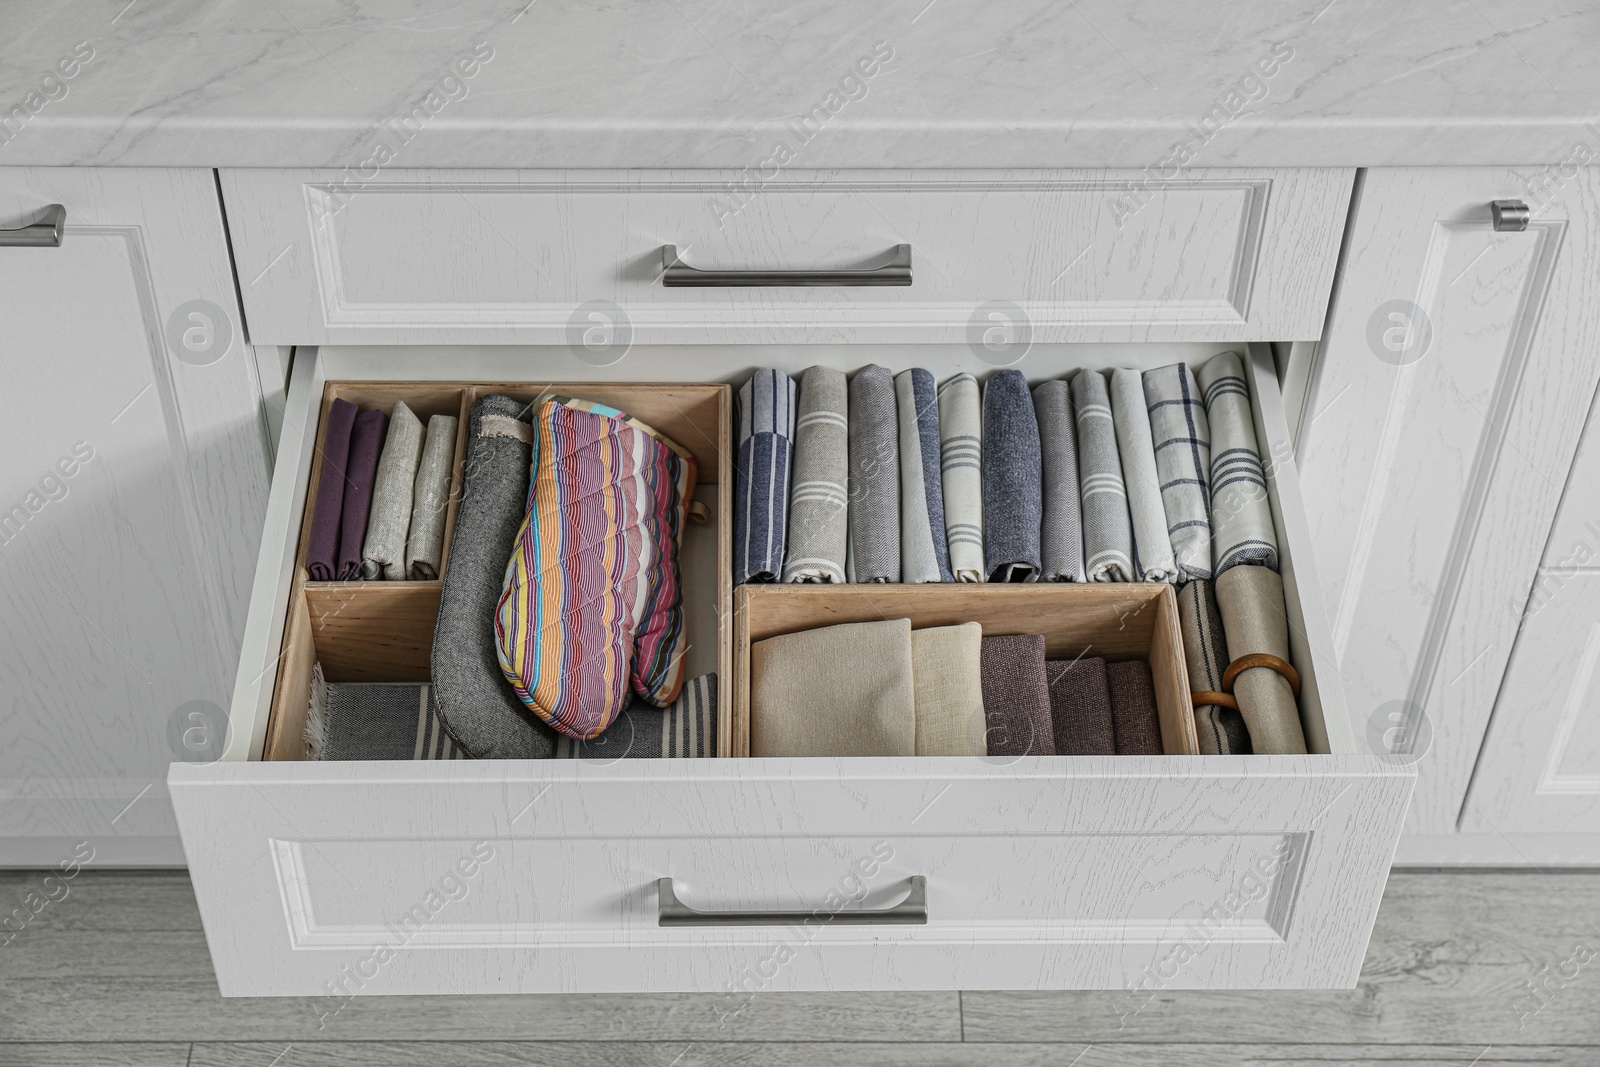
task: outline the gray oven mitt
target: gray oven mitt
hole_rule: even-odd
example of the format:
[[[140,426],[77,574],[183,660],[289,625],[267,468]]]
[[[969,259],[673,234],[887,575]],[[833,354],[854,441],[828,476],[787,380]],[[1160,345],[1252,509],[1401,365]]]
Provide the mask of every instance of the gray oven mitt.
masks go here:
[[[552,758],[557,734],[525,708],[505,678],[498,661],[495,616],[508,562],[526,509],[531,453],[530,444],[503,429],[511,420],[528,425],[530,407],[501,394],[480,398],[472,407],[463,489],[444,577],[431,661],[435,710],[446,729],[464,751],[474,758]]]

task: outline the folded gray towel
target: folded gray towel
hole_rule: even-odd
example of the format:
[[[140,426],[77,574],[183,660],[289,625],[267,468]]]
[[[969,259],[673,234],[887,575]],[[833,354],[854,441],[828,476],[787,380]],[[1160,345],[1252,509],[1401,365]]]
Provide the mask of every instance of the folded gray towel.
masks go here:
[[[1132,529],[1106,381],[1098,371],[1085,370],[1075,374],[1070,383],[1077,428],[1086,576],[1090,581],[1125,582],[1134,580]]]
[[[1150,668],[1144,660],[1130,660],[1106,664],[1107,682],[1111,703],[1117,755],[1159,755],[1163,753],[1159,716]]]
[[[939,415],[941,477],[945,512],[945,526],[952,572],[957,582],[978,583],[985,581],[981,463],[981,421],[979,392],[976,380],[971,374],[960,374],[940,386],[937,392]]]
[[[363,546],[360,576],[363,580],[402,580],[405,576],[404,555],[412,508],[414,483],[421,451],[423,431],[421,422],[403,401],[397,401],[390,417],[383,449],[379,460]]]
[[[848,383],[842,371],[819,366],[808,369],[801,378],[795,434],[792,484],[782,580],[786,582],[819,583],[844,583],[850,504],[846,489],[849,471]]]
[[[406,547],[406,571],[408,579],[430,581],[438,578],[443,546],[444,529],[453,473],[454,451],[458,420],[455,416],[436,415],[429,418],[421,458],[414,483],[412,513]]]
[[[897,583],[901,576],[898,425],[893,381],[889,370],[873,364],[858,371],[849,383],[849,537],[845,570],[851,583]]]
[[[327,761],[362,760],[465,759],[466,755],[444,731],[433,706],[432,687],[424,683],[326,683],[320,663],[315,665],[304,739],[308,758]]]
[[[1009,369],[996,372],[983,384],[982,467],[986,574],[990,582],[1029,582],[1037,580],[1041,564],[1040,535],[1042,516],[1042,466],[1039,430],[1026,380],[1019,370]]]
[[[953,582],[946,539],[939,451],[938,410],[933,376],[925,369],[911,369],[895,377],[900,459],[902,583]]]
[[[1033,387],[1033,399],[1041,446],[1042,470],[1041,579],[1047,581],[1084,581],[1082,524],[1080,513],[1076,431],[1069,385],[1065,380],[1050,380]]]
[[[1209,499],[1210,439],[1208,420],[1198,385],[1187,364],[1179,363],[1144,372],[1143,387],[1155,449],[1155,458],[1170,541],[1181,582],[1211,577],[1213,567]]]
[[[462,495],[444,577],[432,653],[433,695],[438,715],[459,745],[470,755],[481,758],[548,758],[553,754],[556,732],[528,711],[505,678],[498,659],[495,615],[516,537],[525,513],[530,480],[530,447],[523,439],[530,416],[527,406],[501,394],[480,398],[472,408]],[[510,421],[525,424],[521,434],[503,428]]]
[[[554,757],[610,760],[626,758],[709,758],[717,756],[718,706],[716,673],[709,673],[685,682],[679,699],[664,710],[635,699],[601,735],[588,741],[580,741],[562,734],[557,743]]]
[[[1278,551],[1266,481],[1254,428],[1253,414],[1239,356],[1231,352],[1215,356],[1200,369],[1198,380],[1204,394],[1211,437],[1211,505],[1214,575],[1218,579],[1229,569],[1241,563],[1257,563],[1278,571]]]

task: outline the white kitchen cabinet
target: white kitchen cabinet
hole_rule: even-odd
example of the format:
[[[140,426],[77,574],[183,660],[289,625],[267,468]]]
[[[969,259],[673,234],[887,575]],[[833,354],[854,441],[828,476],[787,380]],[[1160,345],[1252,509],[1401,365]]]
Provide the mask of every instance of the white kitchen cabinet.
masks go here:
[[[1418,751],[1419,786],[1400,852],[1401,862],[1450,862],[1457,828],[1493,837],[1527,825],[1527,810],[1507,800],[1504,788],[1467,790],[1495,701],[1497,726],[1483,757],[1503,774],[1510,731],[1542,751],[1526,759],[1541,763],[1551,748],[1536,736],[1564,713],[1550,705],[1582,700],[1570,665],[1559,686],[1530,684],[1531,665],[1554,653],[1551,630],[1562,629],[1555,613],[1535,615],[1522,630],[1527,653],[1505,672],[1600,370],[1600,300],[1600,170],[1581,168],[1533,195],[1517,169],[1371,169],[1357,185],[1343,263],[1310,392],[1299,415],[1298,451],[1312,533],[1332,622],[1332,645],[1358,731]],[[1534,211],[1525,231],[1496,231],[1489,202],[1510,197],[1531,201]],[[1465,838],[1460,837],[1460,860],[1495,855],[1514,863],[1515,849],[1484,850]],[[1565,632],[1560,647],[1580,649],[1583,638]]]
[[[169,762],[215,759],[221,750],[268,486],[268,467],[258,385],[239,316],[218,194],[210,170],[0,170],[0,226],[18,227],[54,203],[66,209],[60,247],[0,247],[0,361],[5,373],[6,417],[0,421],[0,646],[0,865],[53,866],[88,843],[95,864],[175,865],[184,863],[165,783]]]
[[[1585,834],[1565,847],[1568,861],[1600,862],[1600,659],[1600,432],[1592,411],[1524,612],[1523,620],[1472,781],[1461,823],[1463,832],[1521,835]]]
[[[296,732],[267,724],[279,681],[310,671],[286,641],[315,455],[311,437],[283,435],[232,710],[234,731],[225,759],[209,766],[173,765],[169,780],[219,981],[227,996],[699,990],[728,993],[731,1012],[748,993],[779,989],[1088,988],[1127,990],[1130,1012],[1164,989],[1352,986],[1358,972],[1415,775],[1403,760],[1363,753],[1343,707],[1343,685],[1331,660],[1320,591],[1270,352],[1256,344],[1246,360],[1282,557],[1293,658],[1303,677],[1302,709],[1310,755],[1246,756],[313,762],[289,754]],[[328,383],[742,381],[756,365],[925,365],[937,376],[988,369],[981,355],[962,346],[639,347],[610,367],[591,366],[567,348],[329,347],[297,355],[285,422],[313,427]],[[1210,344],[1035,347],[1018,366],[1032,379],[1054,378],[1083,365],[1151,367],[1239,346]],[[683,901],[701,909],[809,909],[822,915],[815,925],[677,927],[659,924],[659,878],[670,878]],[[925,879],[926,925],[853,925],[830,921],[830,910],[900,905],[918,877]],[[838,896],[866,879],[860,900]],[[279,706],[306,705],[304,688]]]
[[[274,344],[569,344],[597,321],[638,343],[963,343],[996,330],[1033,343],[1309,339],[1320,335],[1354,172],[1334,168],[1194,171],[1141,192],[1142,208],[1128,207],[1138,170],[793,173],[755,189],[739,186],[736,172],[593,172],[387,171],[371,182],[352,182],[348,173],[308,170],[227,170],[221,178],[253,341]],[[691,266],[707,270],[858,268],[879,265],[897,248],[908,249],[911,285],[684,288],[662,285],[666,245]]]

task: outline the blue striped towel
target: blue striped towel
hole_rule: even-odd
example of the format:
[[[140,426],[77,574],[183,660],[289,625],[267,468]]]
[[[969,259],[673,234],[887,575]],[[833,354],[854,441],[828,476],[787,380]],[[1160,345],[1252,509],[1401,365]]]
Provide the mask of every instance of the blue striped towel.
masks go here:
[[[734,540],[734,583],[775,582],[782,571],[795,421],[797,386],[789,376],[772,368],[758,370],[735,394],[737,449],[735,487]]]

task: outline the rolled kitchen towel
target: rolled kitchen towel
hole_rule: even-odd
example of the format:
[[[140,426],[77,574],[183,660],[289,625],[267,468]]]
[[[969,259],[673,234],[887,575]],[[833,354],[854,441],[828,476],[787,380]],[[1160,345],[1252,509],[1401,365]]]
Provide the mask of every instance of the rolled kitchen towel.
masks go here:
[[[413,490],[422,448],[423,425],[404,401],[397,401],[393,409],[377,470],[363,549],[360,575],[363,580],[401,580],[405,578],[405,549],[413,506]]]
[[[1041,565],[1040,540],[1042,516],[1042,467],[1039,429],[1026,380],[1019,370],[1009,369],[996,372],[984,383],[982,426],[982,477],[986,579],[992,582],[1029,582],[1037,580]]]
[[[312,581],[337,580],[342,506],[353,425],[357,412],[355,404],[337,398],[330,406],[322,448],[322,465],[308,548],[308,571]]]
[[[909,619],[835,625],[771,638],[752,644],[750,663],[750,715],[752,757],[856,756],[909,756],[915,754],[915,703]]]
[[[782,573],[796,413],[796,384],[787,374],[769,368],[759,370],[739,389],[735,397],[736,455],[734,524],[734,584],[777,581]]]
[[[359,579],[362,568],[362,552],[375,486],[376,474],[389,417],[383,411],[371,410],[358,413],[353,426],[349,461],[346,468],[345,490],[342,505],[338,579],[346,581]]]
[[[1090,369],[1078,372],[1070,381],[1077,431],[1086,578],[1093,582],[1125,582],[1134,580],[1132,529],[1108,390],[1103,375]]]
[[[1178,575],[1169,536],[1156,463],[1152,433],[1140,372],[1126,369],[1112,371],[1111,394],[1115,430],[1131,517],[1134,548],[1134,570],[1139,580],[1150,582],[1174,582]]]
[[[504,395],[489,395],[474,402],[469,427],[464,482],[445,571],[431,657],[435,708],[450,734],[465,751],[477,758],[549,758],[557,733],[525,707],[503,674],[497,654],[496,612],[517,535],[525,514],[530,482],[531,436],[528,406]]]
[[[1195,692],[1223,693],[1223,674],[1230,662],[1222,620],[1211,580],[1193,579],[1182,587],[1177,598],[1182,639],[1190,688]],[[1201,754],[1249,754],[1252,750],[1249,735],[1239,711],[1221,705],[1203,704],[1196,697],[1194,707],[1199,746]]]
[[[1113,717],[1107,679],[1107,664],[1100,657],[1083,657],[1077,660],[1045,661],[1056,755],[1112,755],[1116,753]]]
[[[1178,582],[1211,578],[1213,562],[1212,557],[1209,492],[1210,446],[1209,424],[1197,382],[1187,364],[1179,363],[1147,371],[1143,377],[1143,390],[1148,411],[1169,541],[1178,570]]]
[[[1248,654],[1263,653],[1289,661],[1288,629],[1281,577],[1266,566],[1234,566],[1215,579],[1216,596],[1223,620],[1230,663]],[[1299,754],[1307,751],[1297,703],[1289,681],[1270,667],[1252,667],[1237,674],[1233,692],[1250,735],[1253,751],[1258,754]]]
[[[1266,482],[1255,433],[1250,399],[1238,354],[1229,352],[1214,357],[1199,370],[1198,380],[1204,396],[1211,436],[1210,481],[1214,576],[1218,577],[1240,563],[1258,563],[1278,571],[1278,550]]]
[[[408,579],[430,581],[438,579],[443,546],[444,528],[451,487],[454,450],[458,419],[454,416],[434,415],[429,420],[413,490],[413,505],[406,547],[406,571]]]
[[[820,366],[808,369],[801,378],[793,455],[792,489],[785,543],[784,582],[817,583],[844,583],[845,573],[849,504],[846,487],[849,475],[848,385],[844,372]]]
[[[443,729],[435,711],[431,685],[423,683],[326,683],[320,663],[314,666],[310,701],[304,734],[307,756],[314,760],[403,760],[422,759],[455,760],[468,758]]]
[[[709,758],[717,756],[718,711],[717,674],[709,673],[685,682],[679,698],[665,710],[635,699],[599,737],[582,742],[562,734],[557,742],[554,757],[612,760],[626,758]]]
[[[952,572],[957,582],[976,583],[984,582],[983,509],[981,470],[981,421],[979,392],[976,380],[971,374],[959,374],[938,388],[940,444],[940,465],[945,513],[945,526]]]
[[[986,723],[981,676],[982,627],[976,622],[914,630],[911,634],[915,712],[915,754],[919,756],[982,756],[987,754]]]
[[[1082,527],[1080,513],[1076,432],[1069,386],[1065,380],[1056,379],[1035,386],[1032,395],[1040,435],[1042,466],[1041,581],[1084,581]]]
[[[851,583],[895,583],[901,580],[900,506],[898,430],[894,388],[891,373],[879,365],[870,365],[857,372],[849,384],[849,535],[846,564],[847,577]]]
[[[1107,683],[1110,697],[1117,755],[1159,755],[1163,753],[1159,716],[1149,664],[1141,660],[1131,660],[1106,664]]]
[[[938,411],[933,376],[925,369],[912,369],[895,376],[895,387],[899,430],[901,546],[901,581],[909,584],[953,582],[946,538],[939,454]]]
[[[988,756],[1052,755],[1055,751],[1049,688],[1046,673],[1044,640],[1041,634],[986,636],[982,639],[980,661],[983,702],[986,720]]]

